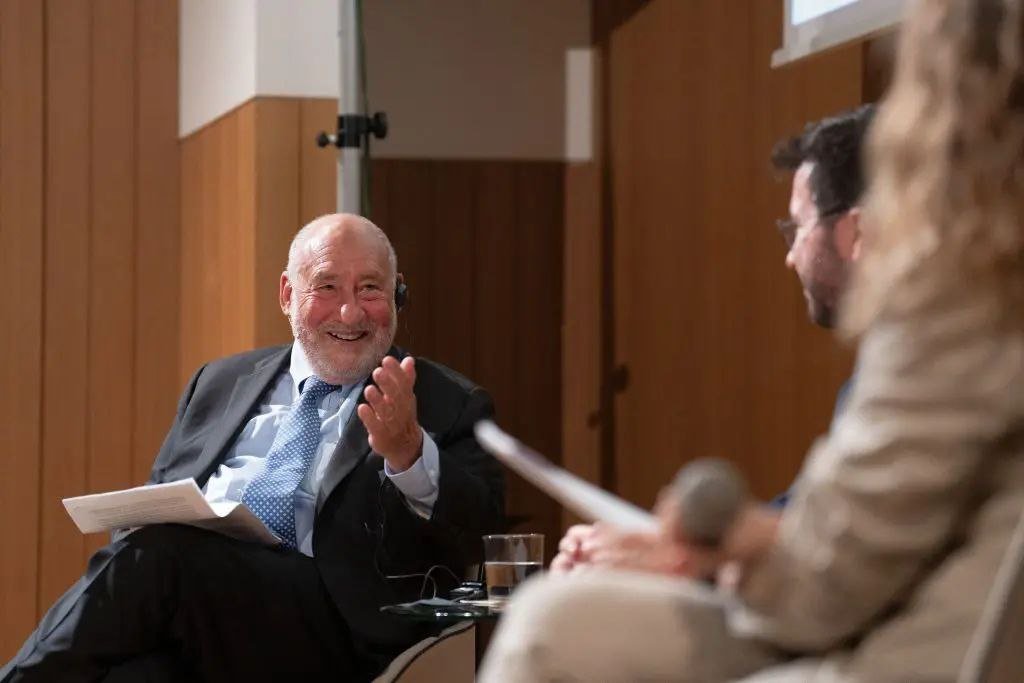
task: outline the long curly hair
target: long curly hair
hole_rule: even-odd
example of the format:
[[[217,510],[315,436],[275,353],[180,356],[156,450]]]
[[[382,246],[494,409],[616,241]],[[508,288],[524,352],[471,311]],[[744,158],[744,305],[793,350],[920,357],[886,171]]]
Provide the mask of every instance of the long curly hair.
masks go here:
[[[842,322],[846,332],[861,334],[911,280],[933,288],[936,278],[972,286],[997,288],[1010,318],[1024,323],[1024,155],[1024,44],[1022,0],[919,0],[907,20],[901,38],[893,84],[881,106],[869,136],[867,160],[870,183],[865,204],[862,257],[854,275]]]

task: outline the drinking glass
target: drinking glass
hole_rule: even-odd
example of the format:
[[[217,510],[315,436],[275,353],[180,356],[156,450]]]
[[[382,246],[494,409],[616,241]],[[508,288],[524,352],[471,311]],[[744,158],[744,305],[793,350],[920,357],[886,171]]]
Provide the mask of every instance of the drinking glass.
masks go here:
[[[506,600],[517,586],[530,576],[540,571],[544,560],[544,534],[501,534],[483,536],[486,581],[489,600],[499,602]]]

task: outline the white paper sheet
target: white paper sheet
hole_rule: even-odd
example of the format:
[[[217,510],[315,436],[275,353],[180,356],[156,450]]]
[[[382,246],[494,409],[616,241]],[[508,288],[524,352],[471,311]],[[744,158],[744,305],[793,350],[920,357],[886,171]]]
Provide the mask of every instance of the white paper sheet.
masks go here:
[[[654,531],[657,527],[657,522],[653,515],[639,507],[596,486],[555,465],[497,427],[493,422],[485,420],[475,424],[475,435],[481,445],[503,463],[586,521],[604,521],[625,529],[640,531]]]
[[[139,487],[123,490],[62,499],[69,515],[83,533],[96,533],[160,523],[181,523],[209,529],[237,539],[272,545],[279,544],[279,539],[247,508],[239,503],[228,502],[208,503],[194,480],[187,479],[172,482]]]

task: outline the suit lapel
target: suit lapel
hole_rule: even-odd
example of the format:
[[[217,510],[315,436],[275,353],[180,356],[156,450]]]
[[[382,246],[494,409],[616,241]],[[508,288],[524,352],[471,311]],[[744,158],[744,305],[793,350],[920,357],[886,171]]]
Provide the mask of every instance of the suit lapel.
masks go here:
[[[231,444],[252,413],[258,401],[278,375],[285,363],[289,360],[291,347],[287,346],[272,354],[255,365],[252,373],[237,378],[227,402],[225,411],[214,431],[206,442],[199,459],[197,471],[201,473],[198,479],[201,486],[219,463],[224,450]]]
[[[368,434],[361,420],[354,409],[352,414],[345,427],[322,479],[317,496],[316,507],[318,512],[330,494],[370,453],[370,447],[368,441]],[[357,406],[365,402],[364,398],[361,393]]]
[[[317,495],[316,508],[318,513],[333,490],[368,457],[371,451],[368,441],[368,434],[357,412],[358,406],[365,403],[365,396],[361,390],[357,404],[350,417],[326,470]],[[393,345],[387,354],[401,360],[408,354]],[[366,384],[372,384],[372,377]]]

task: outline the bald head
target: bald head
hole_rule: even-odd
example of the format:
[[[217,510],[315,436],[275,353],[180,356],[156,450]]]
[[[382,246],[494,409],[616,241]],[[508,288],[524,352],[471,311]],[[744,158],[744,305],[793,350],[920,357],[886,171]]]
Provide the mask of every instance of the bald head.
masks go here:
[[[324,246],[336,241],[342,242],[354,239],[369,238],[378,241],[389,266],[392,281],[397,274],[397,258],[394,250],[385,233],[376,225],[364,217],[355,214],[337,213],[318,217],[300,229],[293,238],[289,249],[286,270],[289,278],[294,282],[301,276],[304,265],[308,263],[313,253]]]

